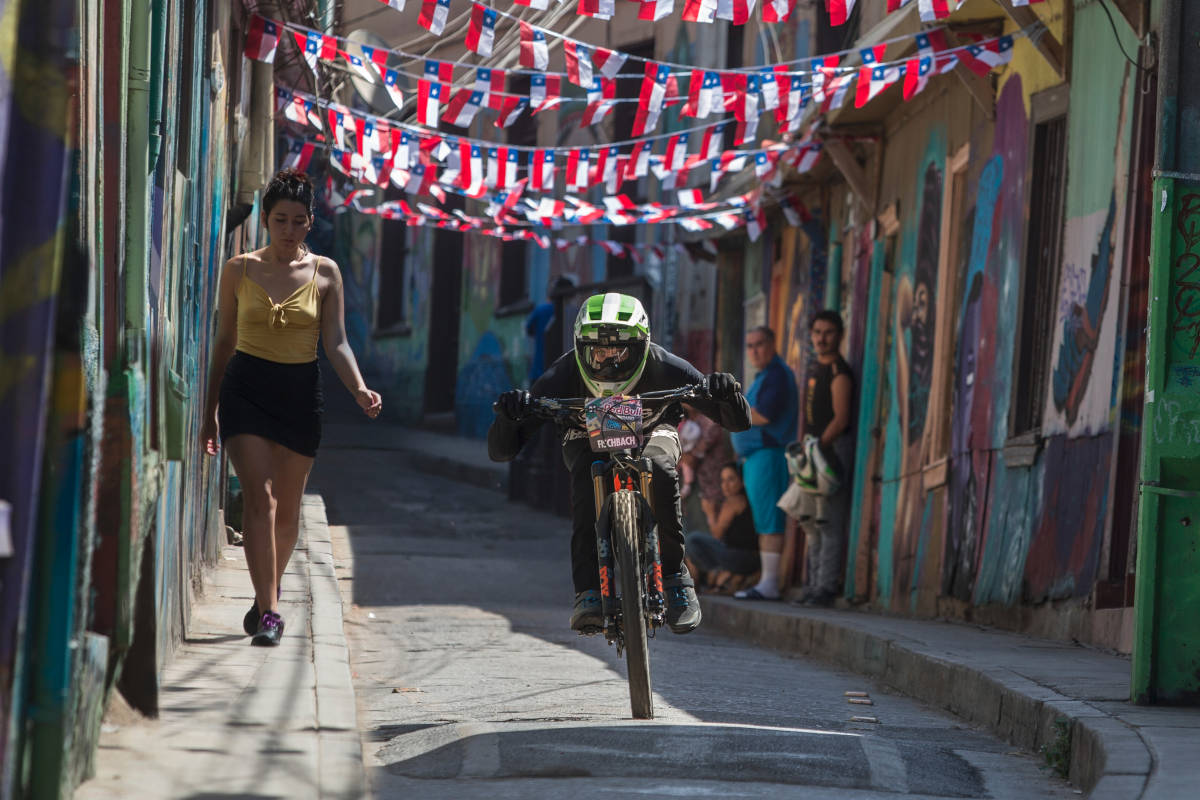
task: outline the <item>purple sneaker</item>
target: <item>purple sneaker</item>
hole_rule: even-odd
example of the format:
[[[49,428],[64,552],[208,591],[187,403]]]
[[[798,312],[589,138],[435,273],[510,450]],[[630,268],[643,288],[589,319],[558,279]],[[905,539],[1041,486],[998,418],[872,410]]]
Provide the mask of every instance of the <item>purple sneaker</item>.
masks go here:
[[[284,622],[280,615],[274,612],[268,611],[263,614],[259,622],[257,631],[251,641],[252,646],[275,646],[279,644],[284,630]]]

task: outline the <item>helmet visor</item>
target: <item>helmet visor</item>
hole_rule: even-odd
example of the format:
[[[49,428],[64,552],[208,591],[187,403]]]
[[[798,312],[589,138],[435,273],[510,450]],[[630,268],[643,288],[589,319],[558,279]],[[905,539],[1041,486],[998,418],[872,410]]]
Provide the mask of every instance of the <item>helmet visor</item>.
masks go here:
[[[592,380],[604,382],[622,382],[631,378],[638,370],[647,344],[640,340],[615,340],[609,339],[596,342],[586,341],[577,342],[579,362]]]

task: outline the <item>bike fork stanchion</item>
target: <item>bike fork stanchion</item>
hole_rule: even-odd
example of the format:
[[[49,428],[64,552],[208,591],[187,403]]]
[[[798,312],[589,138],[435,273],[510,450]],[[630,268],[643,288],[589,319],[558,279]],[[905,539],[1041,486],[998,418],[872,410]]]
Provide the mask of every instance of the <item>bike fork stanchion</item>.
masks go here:
[[[642,457],[640,468],[640,488],[645,504],[642,512],[649,511],[650,519],[642,520],[646,552],[642,556],[646,579],[646,613],[655,624],[661,624],[665,607],[665,595],[664,591],[660,548],[653,504],[651,463],[650,459]]]
[[[615,593],[613,585],[614,569],[611,535],[611,525],[603,525],[597,524],[596,529],[602,615],[605,621],[605,628],[611,627],[609,623],[615,617],[617,608]],[[592,463],[591,470],[593,480],[594,494],[597,522],[599,523],[606,496],[604,481],[607,470],[606,462],[598,460]]]

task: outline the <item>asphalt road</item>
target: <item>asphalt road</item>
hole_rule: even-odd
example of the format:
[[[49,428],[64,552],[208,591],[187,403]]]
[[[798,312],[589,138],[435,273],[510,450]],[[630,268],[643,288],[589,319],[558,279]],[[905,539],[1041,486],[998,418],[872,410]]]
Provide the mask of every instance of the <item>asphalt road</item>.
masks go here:
[[[502,495],[418,472],[396,451],[324,447],[310,485],[324,495],[336,554],[345,565],[346,624],[369,778],[377,798],[604,798],[639,797],[804,798],[941,797],[1051,798],[1079,796],[1034,758],[937,710],[889,693],[861,677],[700,631],[683,637],[664,631],[650,643],[656,719],[632,721],[623,664],[601,637],[579,637],[567,627],[571,598],[567,521],[507,502]],[[867,691],[874,705],[850,705],[845,691]],[[876,723],[850,721],[856,715],[875,717]]]

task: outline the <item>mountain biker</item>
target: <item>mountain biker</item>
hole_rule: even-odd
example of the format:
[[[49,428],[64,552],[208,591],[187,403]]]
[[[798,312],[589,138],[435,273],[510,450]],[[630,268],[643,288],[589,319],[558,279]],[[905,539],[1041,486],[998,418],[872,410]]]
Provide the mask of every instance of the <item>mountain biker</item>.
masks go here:
[[[488,432],[488,454],[493,461],[512,461],[544,420],[530,415],[531,397],[597,397],[669,390],[703,382],[709,396],[687,401],[728,430],[738,431],[750,428],[750,409],[732,374],[715,372],[705,377],[693,365],[651,342],[648,317],[639,299],[625,294],[608,293],[591,296],[581,308],[574,324],[574,348],[558,358],[529,390],[510,390],[499,395],[496,416]],[[673,633],[689,633],[701,623],[701,613],[693,582],[684,563],[684,541],[676,466],[681,454],[677,426],[685,414],[678,402],[650,407],[643,424],[643,455],[652,461],[652,504],[656,514],[667,605],[665,618]],[[603,626],[595,532],[596,513],[591,472],[593,457],[584,426],[560,424],[564,462],[571,475],[572,542],[571,547],[575,600],[570,626],[578,632],[594,632]]]

